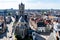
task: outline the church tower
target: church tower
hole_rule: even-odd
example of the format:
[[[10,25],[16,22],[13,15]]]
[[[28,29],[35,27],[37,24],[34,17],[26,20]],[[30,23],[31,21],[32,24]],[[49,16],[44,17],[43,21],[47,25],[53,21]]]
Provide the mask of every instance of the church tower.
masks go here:
[[[25,5],[22,3],[20,4],[19,5],[19,15],[22,16],[24,15],[24,9]]]

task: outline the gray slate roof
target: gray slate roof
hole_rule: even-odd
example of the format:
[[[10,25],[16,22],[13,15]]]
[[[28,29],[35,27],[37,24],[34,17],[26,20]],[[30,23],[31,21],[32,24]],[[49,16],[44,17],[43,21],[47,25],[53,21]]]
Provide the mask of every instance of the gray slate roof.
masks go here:
[[[19,18],[19,22],[25,22],[24,18],[22,16]]]

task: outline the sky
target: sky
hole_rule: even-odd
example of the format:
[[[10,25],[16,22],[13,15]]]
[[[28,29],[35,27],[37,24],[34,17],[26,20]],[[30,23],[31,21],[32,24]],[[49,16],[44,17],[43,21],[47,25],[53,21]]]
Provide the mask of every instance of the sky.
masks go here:
[[[18,9],[19,6],[18,5],[22,2],[24,5],[25,3],[25,9],[60,9],[60,0],[0,0],[0,9],[8,9],[13,8],[14,9]]]

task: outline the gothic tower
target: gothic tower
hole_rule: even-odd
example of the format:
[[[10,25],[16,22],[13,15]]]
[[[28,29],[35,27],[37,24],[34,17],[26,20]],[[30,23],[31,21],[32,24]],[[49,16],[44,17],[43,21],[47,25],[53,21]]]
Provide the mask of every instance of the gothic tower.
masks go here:
[[[19,15],[22,16],[24,15],[24,7],[25,7],[23,3],[19,4]]]

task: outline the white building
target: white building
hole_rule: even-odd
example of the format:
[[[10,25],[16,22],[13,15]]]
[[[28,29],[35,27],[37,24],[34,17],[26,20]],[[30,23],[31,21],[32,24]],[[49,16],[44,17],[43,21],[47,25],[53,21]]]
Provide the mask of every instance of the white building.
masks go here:
[[[53,29],[55,39],[59,38],[58,39],[60,40],[60,23],[55,22],[53,23],[54,25],[54,31]]]
[[[37,30],[43,32],[47,31],[46,30],[46,24],[43,22],[38,22],[37,25]]]

